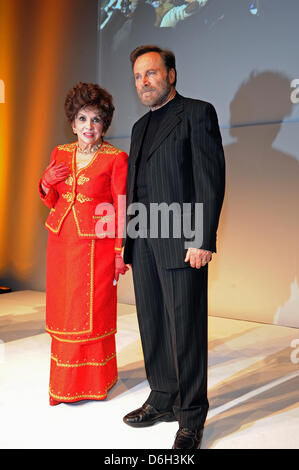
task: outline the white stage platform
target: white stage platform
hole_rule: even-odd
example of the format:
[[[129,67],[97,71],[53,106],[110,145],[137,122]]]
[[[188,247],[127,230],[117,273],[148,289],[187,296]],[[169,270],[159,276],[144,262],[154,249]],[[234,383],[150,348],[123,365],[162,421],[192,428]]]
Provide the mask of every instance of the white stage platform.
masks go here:
[[[149,428],[139,430],[126,426],[122,421],[123,415],[141,405],[148,396],[149,390],[145,375],[135,309],[132,305],[119,304],[117,341],[119,380],[104,401],[86,401],[75,404],[62,404],[51,408],[48,403],[48,389],[50,354],[50,336],[44,332],[45,294],[41,292],[20,291],[0,295],[0,413],[1,419],[0,448],[13,449],[19,448],[28,449],[171,449],[178,426],[177,423],[161,423]],[[209,398],[210,406],[201,449],[299,449],[299,329],[234,320],[209,316]]]

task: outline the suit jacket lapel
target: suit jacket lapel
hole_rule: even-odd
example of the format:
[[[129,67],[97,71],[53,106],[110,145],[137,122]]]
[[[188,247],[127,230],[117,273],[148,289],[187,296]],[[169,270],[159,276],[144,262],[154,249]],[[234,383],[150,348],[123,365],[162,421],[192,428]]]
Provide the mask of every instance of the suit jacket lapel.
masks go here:
[[[152,156],[153,152],[157,149],[170,133],[175,126],[182,120],[179,115],[183,110],[184,106],[183,105],[183,98],[177,93],[178,99],[174,102],[170,106],[165,115],[159,130],[149,152],[147,159],[148,159]]]
[[[136,164],[144,137],[145,132],[147,127],[150,116],[150,112],[149,111],[146,115],[145,114],[139,123],[138,122],[138,127],[136,128],[133,142],[134,142],[134,146],[131,150],[132,165]]]
[[[143,116],[136,126],[132,136],[130,153],[131,165],[131,169],[128,174],[127,185],[128,192],[127,197],[127,206],[133,202],[133,196],[135,184],[136,172],[136,163],[138,159],[145,132],[146,130],[150,115],[150,112],[149,112]]]

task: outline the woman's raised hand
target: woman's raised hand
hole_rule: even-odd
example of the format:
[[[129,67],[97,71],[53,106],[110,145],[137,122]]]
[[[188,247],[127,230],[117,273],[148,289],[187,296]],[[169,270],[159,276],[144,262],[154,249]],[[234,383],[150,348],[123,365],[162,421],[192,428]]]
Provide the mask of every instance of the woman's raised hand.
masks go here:
[[[43,175],[42,180],[42,184],[48,189],[49,189],[54,185],[62,181],[67,177],[70,172],[70,168],[69,167],[66,163],[62,162],[61,162],[57,164],[55,160],[53,160],[47,167]]]

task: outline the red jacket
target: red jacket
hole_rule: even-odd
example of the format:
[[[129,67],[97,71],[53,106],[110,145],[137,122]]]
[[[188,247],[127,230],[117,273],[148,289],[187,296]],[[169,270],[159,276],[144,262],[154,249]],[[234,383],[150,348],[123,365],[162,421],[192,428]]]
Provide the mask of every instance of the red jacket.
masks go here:
[[[39,189],[42,200],[46,206],[51,209],[45,225],[52,233],[58,234],[67,215],[72,211],[77,228],[79,238],[95,239],[107,236],[113,237],[122,234],[121,230],[117,232],[119,220],[123,221],[125,214],[125,205],[119,208],[118,201],[118,195],[126,196],[126,186],[128,155],[107,142],[103,142],[102,146],[87,166],[76,172],[75,158],[76,154],[76,143],[60,145],[53,150],[50,161],[63,162],[69,165],[71,172],[67,178],[50,189],[45,197],[39,181]],[[115,219],[111,214],[111,210],[107,212],[103,211],[103,206],[96,207],[101,203],[111,203],[110,209],[114,207]],[[115,246],[116,251],[121,251],[122,236],[116,237]]]

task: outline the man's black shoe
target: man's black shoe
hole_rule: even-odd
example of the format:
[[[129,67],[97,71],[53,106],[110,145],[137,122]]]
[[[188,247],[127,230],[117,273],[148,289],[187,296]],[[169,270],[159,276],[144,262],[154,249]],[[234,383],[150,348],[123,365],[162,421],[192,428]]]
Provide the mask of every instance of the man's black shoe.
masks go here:
[[[203,433],[203,429],[193,430],[184,427],[180,427],[176,435],[175,441],[173,447],[171,448],[176,449],[199,449],[201,444]]]
[[[127,425],[135,427],[144,427],[151,426],[159,422],[169,422],[176,421],[175,414],[174,416],[173,410],[169,410],[159,411],[149,404],[145,403],[142,407],[135,410],[131,412],[124,416],[123,420]]]

